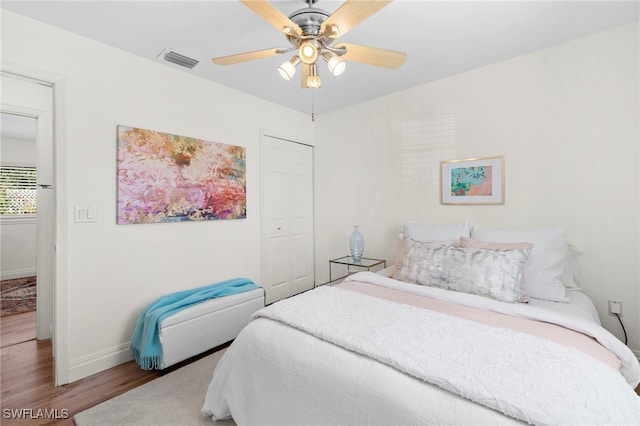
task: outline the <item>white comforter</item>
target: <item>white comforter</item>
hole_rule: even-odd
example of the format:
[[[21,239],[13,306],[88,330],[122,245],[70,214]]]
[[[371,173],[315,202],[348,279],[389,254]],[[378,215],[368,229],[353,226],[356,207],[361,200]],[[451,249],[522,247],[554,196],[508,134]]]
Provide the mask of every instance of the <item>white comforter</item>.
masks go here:
[[[344,281],[359,281],[441,300],[457,304],[539,321],[556,324],[592,337],[617,356],[621,364],[620,372],[633,389],[640,384],[640,363],[632,351],[612,334],[598,324],[573,315],[565,314],[529,304],[506,303],[491,299],[470,294],[449,291],[432,287],[409,284],[369,272],[362,272],[349,277]]]
[[[510,423],[512,418],[536,424],[639,424],[640,401],[620,374],[579,351],[549,342],[541,343],[538,337],[489,327],[482,324],[419,308],[396,304],[337,288],[325,287],[275,304],[259,312],[256,318],[238,337],[218,366],[205,398],[203,413],[218,418],[233,416],[238,424],[410,424]],[[373,274],[358,274],[357,280],[379,281],[380,277]],[[382,285],[399,286],[394,280],[382,279]]]

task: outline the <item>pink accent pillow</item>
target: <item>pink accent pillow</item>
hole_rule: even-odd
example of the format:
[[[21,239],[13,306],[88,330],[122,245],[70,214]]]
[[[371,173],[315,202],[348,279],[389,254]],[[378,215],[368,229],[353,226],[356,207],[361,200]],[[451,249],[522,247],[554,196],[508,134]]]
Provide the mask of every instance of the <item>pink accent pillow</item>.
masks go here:
[[[521,249],[533,249],[533,244],[529,242],[504,243],[500,242],[490,242],[482,241],[464,237],[460,237],[460,247],[466,247],[488,249],[500,250]]]
[[[465,237],[460,237],[460,247],[464,247],[484,249],[502,250],[525,249],[533,249],[533,244],[529,242],[501,243],[503,242],[489,242],[477,240]],[[525,275],[523,274],[520,284],[521,297],[519,301],[525,303],[529,301],[529,297],[526,293],[526,284]]]

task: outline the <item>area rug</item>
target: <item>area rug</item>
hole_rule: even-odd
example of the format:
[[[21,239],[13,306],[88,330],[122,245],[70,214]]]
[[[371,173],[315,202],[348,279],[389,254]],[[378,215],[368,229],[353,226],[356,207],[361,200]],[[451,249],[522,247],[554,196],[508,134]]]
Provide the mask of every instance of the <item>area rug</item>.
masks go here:
[[[17,279],[3,280],[0,283],[0,297],[1,301],[0,316],[4,316],[36,310],[36,276],[32,276]]]
[[[211,380],[214,368],[226,349],[222,349],[193,363],[189,364],[163,376],[75,415],[73,419],[77,426],[115,426],[119,425],[144,426],[177,426],[203,425],[214,426],[232,426],[236,424],[231,420],[227,420],[213,423],[210,417],[201,416],[200,412],[208,385]]]

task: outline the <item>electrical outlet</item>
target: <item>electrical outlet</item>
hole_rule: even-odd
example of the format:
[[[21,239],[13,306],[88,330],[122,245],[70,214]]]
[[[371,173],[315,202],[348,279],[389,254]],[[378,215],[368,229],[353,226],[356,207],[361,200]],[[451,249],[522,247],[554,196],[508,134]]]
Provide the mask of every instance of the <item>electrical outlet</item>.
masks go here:
[[[616,314],[622,316],[622,303],[619,301],[608,300],[608,314],[612,316]]]

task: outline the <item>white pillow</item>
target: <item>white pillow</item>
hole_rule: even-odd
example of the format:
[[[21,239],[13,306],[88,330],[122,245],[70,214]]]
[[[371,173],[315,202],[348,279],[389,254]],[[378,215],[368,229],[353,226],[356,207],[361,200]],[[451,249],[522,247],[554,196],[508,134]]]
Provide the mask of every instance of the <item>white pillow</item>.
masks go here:
[[[565,260],[565,268],[564,273],[562,279],[564,286],[568,289],[580,289],[578,285],[579,280],[579,276],[578,259],[583,252],[574,245],[570,244],[568,246],[568,253]]]
[[[470,238],[482,241],[508,243],[513,243],[526,241],[534,244],[525,268],[527,295],[534,298],[556,301],[567,302],[566,291],[562,279],[569,274],[565,273],[567,257],[569,253],[568,245],[564,230],[560,228],[536,229],[493,229],[478,227],[474,227]]]
[[[408,237],[418,241],[435,241],[452,240],[459,241],[460,237],[470,237],[470,226],[467,224],[431,224],[409,223],[405,223],[403,232]]]

